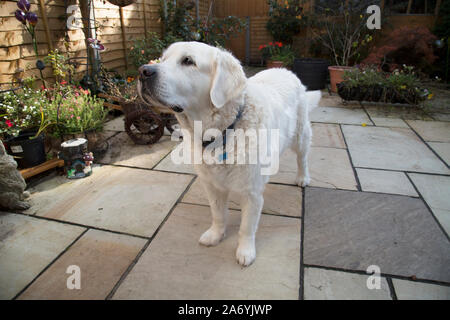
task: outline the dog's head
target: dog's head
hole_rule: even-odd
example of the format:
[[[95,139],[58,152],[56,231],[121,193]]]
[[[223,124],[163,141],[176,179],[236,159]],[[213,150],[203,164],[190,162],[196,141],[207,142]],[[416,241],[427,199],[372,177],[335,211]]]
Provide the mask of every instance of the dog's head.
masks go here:
[[[228,52],[199,42],[178,42],[171,45],[163,54],[160,63],[143,65],[139,69],[138,91],[141,97],[146,103],[170,108],[177,112],[189,111],[200,106],[211,105],[217,108],[221,108],[228,102],[240,95],[245,88],[246,78],[239,61]]]

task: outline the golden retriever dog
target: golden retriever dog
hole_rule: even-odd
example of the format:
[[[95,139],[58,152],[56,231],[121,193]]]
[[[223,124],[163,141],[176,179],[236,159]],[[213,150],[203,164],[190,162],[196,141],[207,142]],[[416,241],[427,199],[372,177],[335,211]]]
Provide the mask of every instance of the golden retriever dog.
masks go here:
[[[179,42],[173,44],[164,51],[159,63],[143,65],[139,70],[138,92],[143,101],[151,105],[169,108],[175,111],[183,133],[183,141],[194,147],[189,151],[211,156],[208,161],[194,161],[194,167],[208,196],[212,215],[212,226],[201,235],[199,242],[206,246],[215,246],[224,238],[227,224],[228,196],[231,191],[241,194],[241,208],[242,214],[236,256],[238,263],[244,266],[250,265],[256,257],[255,237],[263,205],[263,192],[266,184],[269,180],[269,175],[263,172],[265,166],[278,168],[279,155],[287,148],[291,148],[297,152],[298,174],[297,180],[299,186],[306,186],[310,181],[308,169],[308,153],[311,142],[311,129],[308,112],[318,104],[321,96],[320,91],[307,92],[305,88],[293,73],[283,68],[265,70],[247,79],[240,62],[227,51],[198,42]],[[250,154],[264,144],[268,151],[271,163],[263,163],[261,153],[256,158]],[[238,132],[244,133],[244,144],[234,144],[234,138]],[[257,145],[246,142],[251,140],[249,132],[258,133]],[[215,146],[214,150],[227,150],[214,156],[211,146]],[[242,160],[236,163],[235,158]],[[260,134],[265,131],[266,135]]]

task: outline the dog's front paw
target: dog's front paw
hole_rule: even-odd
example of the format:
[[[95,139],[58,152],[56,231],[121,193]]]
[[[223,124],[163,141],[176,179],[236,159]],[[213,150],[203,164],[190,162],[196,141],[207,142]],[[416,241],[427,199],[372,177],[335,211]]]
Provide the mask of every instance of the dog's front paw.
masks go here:
[[[243,266],[248,266],[254,261],[256,256],[255,244],[247,241],[239,244],[236,253],[236,257],[239,264]]]
[[[216,245],[223,239],[225,232],[212,227],[207,230],[207,231],[203,233],[199,240],[199,243],[206,246],[214,246]]]
[[[301,187],[305,187],[310,184],[311,180],[312,179],[308,176],[302,177],[304,176],[299,176],[297,179],[297,185]]]

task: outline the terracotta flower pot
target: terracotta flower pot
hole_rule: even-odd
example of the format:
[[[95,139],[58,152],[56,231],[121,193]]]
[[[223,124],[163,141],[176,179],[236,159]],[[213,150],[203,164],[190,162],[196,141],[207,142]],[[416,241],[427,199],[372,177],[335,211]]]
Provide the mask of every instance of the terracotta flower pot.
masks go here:
[[[343,77],[345,71],[348,70],[354,69],[354,67],[342,66],[329,66],[328,69],[330,73],[330,77],[331,89],[332,92],[337,93],[337,84],[342,82],[344,80]]]
[[[267,68],[283,68],[284,66],[283,62],[281,61],[272,60],[268,60],[267,63]]]

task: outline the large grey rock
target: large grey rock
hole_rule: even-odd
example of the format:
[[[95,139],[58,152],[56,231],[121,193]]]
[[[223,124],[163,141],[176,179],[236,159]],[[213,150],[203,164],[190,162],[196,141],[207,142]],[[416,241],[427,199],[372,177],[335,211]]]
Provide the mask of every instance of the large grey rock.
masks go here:
[[[0,207],[13,210],[24,210],[30,207],[28,203],[24,201],[27,195],[24,191],[26,187],[26,183],[17,168],[17,164],[13,157],[7,154],[2,142],[0,140]]]

